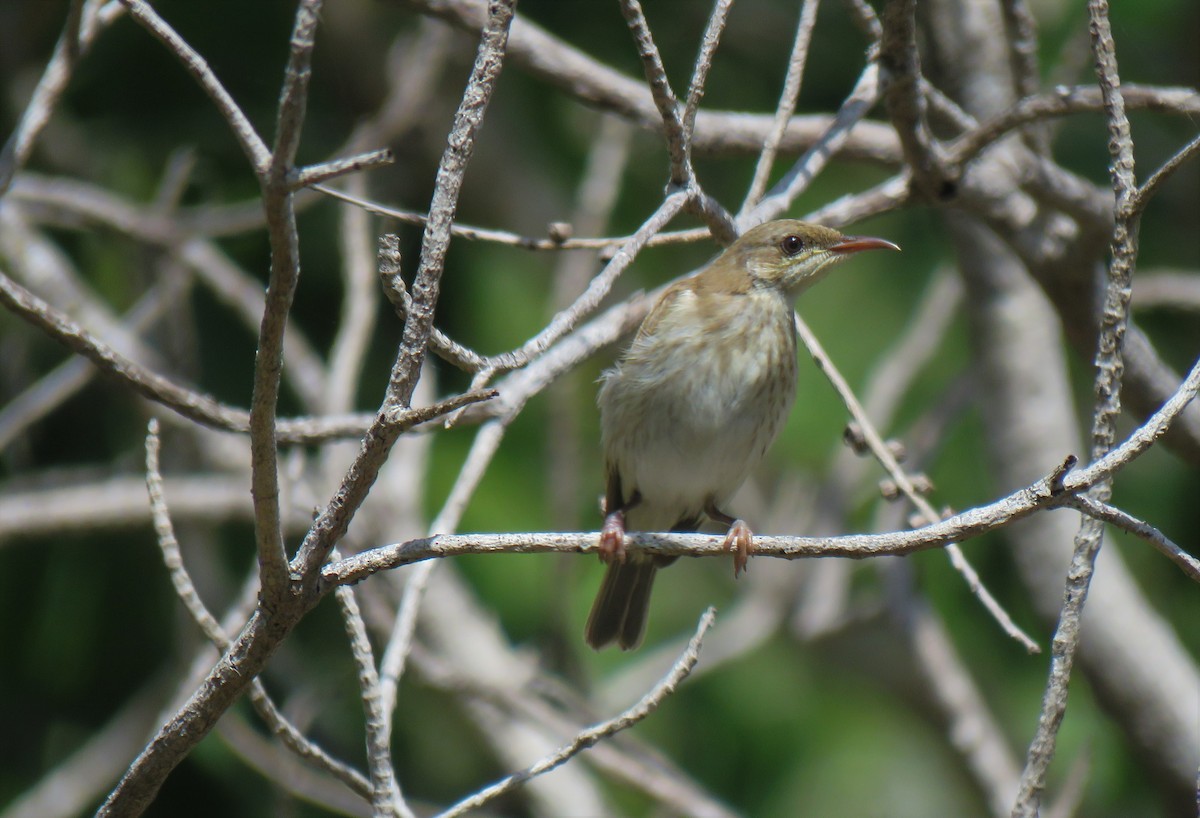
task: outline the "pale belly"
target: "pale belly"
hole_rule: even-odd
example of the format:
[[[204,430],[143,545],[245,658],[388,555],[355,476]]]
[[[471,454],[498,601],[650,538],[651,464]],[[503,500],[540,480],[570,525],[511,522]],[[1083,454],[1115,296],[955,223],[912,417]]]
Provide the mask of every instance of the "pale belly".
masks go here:
[[[762,312],[749,316],[737,330],[740,344],[725,344],[723,355],[712,350],[711,339],[697,333],[666,351],[653,347],[639,351],[636,346],[603,386],[600,398],[606,458],[619,472],[626,500],[636,491],[642,500],[627,513],[626,524],[632,530],[667,530],[683,519],[701,517],[708,502],[722,509],[764,455],[784,423],[795,397],[796,375],[795,342],[791,330],[791,308],[786,310],[785,333],[769,326]]]

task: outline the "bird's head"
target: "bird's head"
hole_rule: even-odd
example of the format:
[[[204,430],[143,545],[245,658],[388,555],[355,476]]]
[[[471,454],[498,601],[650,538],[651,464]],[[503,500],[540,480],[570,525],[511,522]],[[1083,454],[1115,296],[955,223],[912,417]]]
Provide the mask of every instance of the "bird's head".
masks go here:
[[[847,236],[832,228],[795,220],[777,220],[762,224],[747,231],[725,250],[718,262],[722,266],[749,276],[751,286],[776,288],[792,299],[818,279],[834,265],[863,250],[880,249],[900,250],[896,244],[880,238]]]

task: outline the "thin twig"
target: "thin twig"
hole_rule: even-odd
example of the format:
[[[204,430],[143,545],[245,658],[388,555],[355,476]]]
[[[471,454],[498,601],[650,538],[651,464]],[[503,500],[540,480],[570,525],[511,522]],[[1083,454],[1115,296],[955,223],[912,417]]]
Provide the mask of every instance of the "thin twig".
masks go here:
[[[181,552],[170,517],[163,489],[163,481],[159,465],[160,439],[157,419],[150,418],[145,444],[146,456],[146,486],[150,504],[153,524],[160,550],[177,595],[188,613],[208,639],[220,649],[228,645],[228,639],[216,618],[211,614],[201,599],[184,565]]]
[[[845,380],[833,364],[815,336],[797,314],[796,323],[800,336],[820,368],[835,388],[860,430],[873,455],[880,463],[898,488],[929,522],[936,521],[941,516],[914,486],[911,479],[897,461],[893,452],[886,444]],[[1021,630],[983,584],[956,543],[947,543],[945,550],[953,566],[963,577],[972,593],[1008,635],[1022,644],[1029,653],[1039,653],[1040,649],[1035,641]]]
[[[932,706],[935,719],[944,732],[946,741],[958,755],[984,797],[991,815],[1000,818],[1006,814],[1019,776],[1019,768],[1005,735],[958,651],[945,623],[926,599],[915,594],[914,568],[904,561],[891,561],[878,566],[885,574],[890,609],[907,639],[906,648],[911,657],[921,694]]]
[[[711,607],[702,615],[695,633],[684,652],[665,676],[635,704],[617,716],[580,732],[571,742],[527,768],[504,778],[439,814],[438,818],[455,818],[487,804],[537,776],[554,769],[595,744],[642,721],[657,709],[688,675],[699,659],[704,636],[715,620],[715,609]]]
[[[1100,89],[1094,86],[1061,86],[1048,93],[1024,98],[1007,110],[979,123],[963,122],[964,132],[946,148],[946,162],[951,165],[961,165],[971,160],[987,147],[1015,129],[1050,118],[1063,117],[1078,113],[1104,111],[1104,102]],[[1123,89],[1127,94],[1127,107],[1131,110],[1145,110],[1171,112],[1190,117],[1200,114],[1200,94],[1192,89],[1134,85]]]
[[[547,506],[550,510],[549,527],[564,529],[577,526],[583,493],[580,489],[587,478],[579,467],[585,446],[579,407],[579,397],[587,391],[579,372],[558,381],[548,393],[546,468]],[[591,140],[584,170],[577,188],[569,222],[574,229],[589,234],[602,233],[610,221],[620,193],[631,154],[633,127],[618,117],[603,115]],[[585,255],[564,253],[558,256],[552,275],[553,284],[549,302],[550,308],[556,311],[568,305],[578,293],[585,289],[593,267],[593,261]],[[571,598],[567,584],[560,584],[549,604],[564,612]]]
[[[355,156],[327,161],[313,166],[293,170],[290,174],[290,185],[293,190],[316,185],[344,175],[393,164],[396,159],[392,151],[386,148],[369,151]]]
[[[1112,160],[1110,171],[1115,199],[1111,254],[1097,346],[1091,457],[1093,464],[1105,458],[1113,449],[1124,365],[1122,347],[1129,316],[1132,275],[1137,256],[1139,213],[1134,207],[1138,190],[1134,173],[1133,144],[1121,89],[1107,0],[1088,0],[1089,24],[1099,83],[1104,100]],[[1069,684],[1080,637],[1080,625],[1104,531],[1103,521],[1086,515],[1081,519],[1066,580],[1064,600],[1052,643],[1051,663],[1036,732],[1030,743],[1012,818],[1037,818],[1048,770],[1056,749],[1058,732],[1066,710]],[[1111,495],[1112,479],[1107,474],[1088,488],[1086,497],[1098,503],[1106,504]]]
[[[1188,576],[1195,581],[1200,582],[1200,560],[1185,551],[1159,530],[1153,526],[1116,507],[1092,499],[1084,495],[1074,495],[1068,505],[1090,516],[1110,524],[1144,540],[1173,562]]]
[[[885,556],[905,556],[973,538],[999,529],[1035,512],[1069,505],[1071,492],[1051,493],[1048,477],[992,503],[971,509],[918,529],[877,534],[858,534],[823,537],[780,536],[755,535],[754,557],[770,557],[789,560],[828,557],[863,559]],[[599,532],[526,532],[511,534],[474,534],[436,535],[373,548],[329,564],[322,569],[322,588],[360,582],[373,574],[416,563],[458,556],[496,554],[596,553]],[[726,556],[723,535],[637,532],[625,535],[626,549],[662,556],[705,558]]]
[[[62,212],[71,229],[80,229],[79,220],[114,230],[161,249],[196,271],[200,279],[213,289],[218,298],[230,305],[245,324],[257,332],[263,313],[265,298],[261,282],[236,265],[215,242],[190,236],[191,228],[185,215],[173,218],[160,207],[152,205],[135,205],[128,200],[92,185],[59,179],[44,181],[25,173],[15,185],[10,195],[34,206],[27,210],[36,210],[43,206]],[[325,392],[321,360],[298,327],[292,326],[284,339],[284,352],[289,364],[286,373],[293,388],[308,405],[315,405]],[[261,202],[257,207],[261,217]]]
[[[68,359],[6,402],[0,409],[0,451],[4,450],[27,429],[48,415],[81,389],[97,374],[97,370],[87,359],[72,354]],[[161,318],[165,311],[186,291],[187,276],[175,275],[144,293],[121,319],[121,326],[133,336],[138,336]]]
[[[406,321],[412,306],[412,300],[403,277],[403,270],[399,235],[392,233],[385,233],[379,238],[377,256],[378,273],[385,297],[389,300],[401,321]],[[436,327],[431,327],[429,340],[430,348],[442,359],[467,372],[475,373],[488,367],[484,357],[451,338]]]
[[[694,132],[696,115],[705,89],[708,73],[731,9],[733,0],[715,0],[714,6],[702,37],[700,52],[697,57],[689,87],[682,120],[684,147],[690,151],[690,144]]]
[[[418,565],[408,575],[401,601],[380,665],[379,706],[389,730],[395,717],[399,684],[414,644],[414,636],[421,605],[433,572],[439,563],[431,560]],[[492,461],[514,415],[484,423],[477,433],[470,450],[441,509],[430,525],[430,532],[456,531],[467,505]]]
[[[222,430],[245,433],[251,428],[248,411],[221,403],[206,395],[187,388],[121,355],[51,306],[0,272],[0,303],[51,337],[89,360],[103,373],[115,378],[137,393],[203,425]],[[348,415],[350,416],[282,419],[275,424],[274,435],[278,443],[313,443],[334,438],[361,437],[373,415]],[[491,390],[475,390],[431,406],[393,412],[382,421],[398,433],[471,403],[492,398],[496,393]]]
[[[133,18],[166,46],[167,50],[178,58],[208,96],[229,125],[235,137],[257,175],[265,172],[271,160],[271,153],[246,116],[206,62],[145,0],[120,0]]]
[[[1161,187],[1180,167],[1200,154],[1200,135],[1198,135],[1178,151],[1156,171],[1149,178],[1134,194],[1130,207],[1134,214],[1141,214],[1151,200]]]
[[[526,18],[515,21],[509,49],[510,58],[532,76],[542,80],[589,107],[613,112],[645,128],[661,131],[665,125],[646,84],[621,73],[544,30]],[[773,117],[742,112],[704,110],[697,114],[695,132],[691,144],[692,153],[757,155],[773,125]],[[864,122],[857,128],[843,150],[843,156],[896,165],[902,160],[893,127],[879,122]],[[410,4],[424,13],[436,15],[460,29],[478,33],[480,4],[472,0],[407,0]],[[783,152],[793,153],[805,149],[828,129],[832,118],[823,114],[792,117],[780,148]]]
[[[631,241],[632,235],[606,237],[584,238],[553,236],[542,238],[522,235],[508,231],[485,228],[456,223],[452,227],[452,236],[470,241],[487,241],[503,245],[538,251],[583,250],[607,250],[617,248]],[[373,214],[396,220],[402,223],[423,227],[427,221],[427,214],[393,208],[372,200],[320,185],[313,185],[315,189],[341,201],[353,204]],[[645,246],[652,247],[688,243],[708,239],[711,235],[709,230],[701,228],[668,232],[660,232],[647,241]]]
[[[275,143],[266,166],[257,166],[271,255],[268,285],[259,329],[249,413],[251,464],[251,492],[255,509],[255,536],[264,599],[277,605],[289,591],[288,557],[282,536],[276,424],[282,378],[284,337],[300,274],[299,235],[292,193],[288,180],[293,171],[306,109],[312,57],[322,0],[301,0],[297,7],[290,39],[290,49],[278,106]]]
[[[610,308],[589,322],[579,327],[522,368],[515,371],[497,383],[498,397],[485,407],[470,408],[459,418],[459,422],[514,415],[535,395],[602,349],[634,331],[648,312],[660,290],[640,296],[636,295]]]
[[[8,192],[17,173],[23,168],[31,153],[38,137],[49,120],[57,103],[65,91],[79,58],[87,52],[98,34],[109,26],[124,13],[124,8],[117,3],[103,0],[72,0],[63,32],[17,125],[0,151],[0,198]]]
[[[1134,284],[1133,305],[1135,310],[1161,309],[1200,313],[1200,273],[1180,270],[1162,269],[1151,271],[1142,268]]]
[[[318,517],[296,555],[295,566],[306,583],[316,582],[318,569],[348,527],[353,516],[364,501],[399,434],[386,418],[389,411],[403,413],[410,404],[428,344],[459,191],[487,105],[498,79],[516,0],[500,0],[491,4],[491,13],[440,165],[407,316],[401,346],[394,363],[379,419],[368,429],[359,452],[327,507]]]
[[[517,684],[511,679],[482,678],[471,670],[450,666],[449,662],[419,647],[413,651],[413,660],[420,669],[423,680],[437,687],[497,708],[542,732],[557,736],[577,734],[584,724],[593,718],[588,705],[556,679],[542,672],[530,686]],[[639,742],[635,736],[626,734],[623,739],[594,745],[588,755],[590,765],[621,782],[639,789],[658,801],[672,814],[694,818],[735,818],[735,813],[664,756]],[[705,639],[705,662],[692,670],[692,678],[709,668],[712,658],[712,635]],[[568,701],[571,713],[563,714],[560,701]],[[545,695],[530,695],[530,688],[536,685]],[[652,678],[658,679],[662,673],[656,666]],[[638,693],[650,685],[638,685]],[[680,651],[672,650],[672,659]]]
[[[381,708],[389,721],[394,718],[398,686],[411,650],[420,606],[431,574],[437,564],[435,560],[417,567],[408,579],[380,666],[381,686]],[[477,433],[467,457],[441,510],[431,525],[431,531],[435,532],[455,530],[470,499],[491,462],[508,427],[508,420],[495,420],[484,424]]]
[[[1000,4],[1004,19],[1012,74],[1015,80],[1017,95],[1023,99],[1036,93],[1040,83],[1040,72],[1038,62],[1038,44],[1036,20],[1026,0],[1005,0]],[[1044,128],[1026,128],[1025,136],[1031,150],[1048,156],[1050,144],[1050,132]]]
[[[788,122],[795,110],[802,82],[810,44],[819,6],[819,0],[804,0],[801,10],[783,87],[778,101],[773,123],[761,150],[750,187],[745,196],[739,212],[739,219],[762,199]]]
[[[341,267],[343,290],[338,327],[330,352],[327,379],[328,387],[321,410],[332,413],[354,411],[356,393],[364,367],[378,312],[379,290],[377,286],[369,219],[364,211],[353,207],[342,207],[339,240],[342,258]],[[358,192],[365,188],[365,181],[360,177],[355,177],[349,182]]]
[[[689,196],[680,191],[667,196],[655,211],[592,280],[584,291],[570,306],[556,314],[546,326],[518,349],[486,358],[486,368],[494,372],[508,371],[526,365],[534,356],[543,352],[574,328],[581,319],[596,309],[611,289],[618,276],[624,272],[650,240],[684,208]]]
[[[689,142],[688,133],[680,116],[678,102],[667,77],[664,64],[638,0],[620,0],[620,7],[632,35],[643,66],[645,78],[661,120],[670,160],[670,183],[677,188],[684,188],[690,185],[694,178],[688,147]]]
[[[848,9],[855,23],[867,38],[868,42],[878,42],[882,34],[882,27],[874,8],[865,0],[844,0],[844,4]]]
[[[62,536],[81,532],[144,528],[151,520],[147,504],[144,477],[116,476],[100,481],[74,483],[59,470],[54,470],[41,488],[19,488],[7,482],[0,489],[0,544],[18,537]],[[202,472],[167,480],[167,495],[173,499],[172,507],[177,517],[192,521],[205,520],[219,523],[230,520],[249,521],[253,515],[244,484],[246,475],[223,472]],[[301,533],[307,529],[310,519],[297,516],[288,519],[289,531]],[[48,476],[35,473],[31,476],[34,482]]]
[[[860,193],[847,195],[833,201],[812,212],[806,216],[807,220],[832,226],[840,226],[855,223],[871,217],[896,210],[908,204],[911,198],[911,189],[907,173],[902,173]]]
[[[185,417],[220,428],[248,428],[248,417],[206,396],[183,387],[121,355],[80,327],[56,309],[0,272],[0,301],[13,312],[51,337],[89,360],[103,372],[123,382],[139,394],[168,406]]]
[[[146,441],[146,485],[157,541],[174,588],[185,609],[211,643],[220,651],[228,650],[230,641],[224,627],[209,610],[201,598],[184,563],[165,497],[159,462],[160,440],[157,420],[152,418],[149,423]],[[282,713],[266,691],[260,679],[254,679],[250,699],[256,710],[275,735],[297,756],[317,768],[329,773],[364,797],[369,797],[372,789],[368,781],[357,771],[332,756],[308,739]]]
[[[381,689],[379,676],[375,666],[374,654],[359,607],[352,588],[342,586],[335,595],[349,642],[357,673],[364,716],[368,762],[371,778],[371,802],[373,815],[381,818],[398,815],[402,818],[416,818],[401,792],[393,768],[391,757],[389,718],[381,706]]]
[[[930,128],[926,113],[926,97],[922,90],[920,61],[916,39],[915,0],[888,0],[883,9],[883,28],[879,61],[883,72],[884,95],[889,115],[895,127],[913,183],[929,201],[937,201],[943,197],[946,183],[946,167]]]
[[[743,230],[779,215],[788,209],[797,196],[804,191],[812,180],[844,146],[850,133],[876,102],[880,92],[880,71],[877,61],[871,61],[864,69],[850,94],[842,104],[836,116],[829,126],[757,205],[739,217],[738,224]]]

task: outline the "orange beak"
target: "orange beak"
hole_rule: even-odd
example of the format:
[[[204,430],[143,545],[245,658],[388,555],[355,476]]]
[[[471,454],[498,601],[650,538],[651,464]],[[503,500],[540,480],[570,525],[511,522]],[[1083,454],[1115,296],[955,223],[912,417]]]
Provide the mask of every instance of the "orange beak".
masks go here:
[[[829,248],[831,252],[842,253],[854,253],[866,250],[881,249],[900,251],[900,247],[892,242],[879,238],[850,236]]]

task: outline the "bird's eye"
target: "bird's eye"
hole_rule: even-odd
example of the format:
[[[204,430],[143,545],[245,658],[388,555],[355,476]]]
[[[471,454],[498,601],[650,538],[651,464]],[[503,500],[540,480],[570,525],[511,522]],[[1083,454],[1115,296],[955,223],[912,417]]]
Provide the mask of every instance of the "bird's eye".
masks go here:
[[[787,256],[794,256],[800,252],[804,247],[804,243],[800,237],[793,234],[785,237],[781,242],[780,247],[783,253]]]

